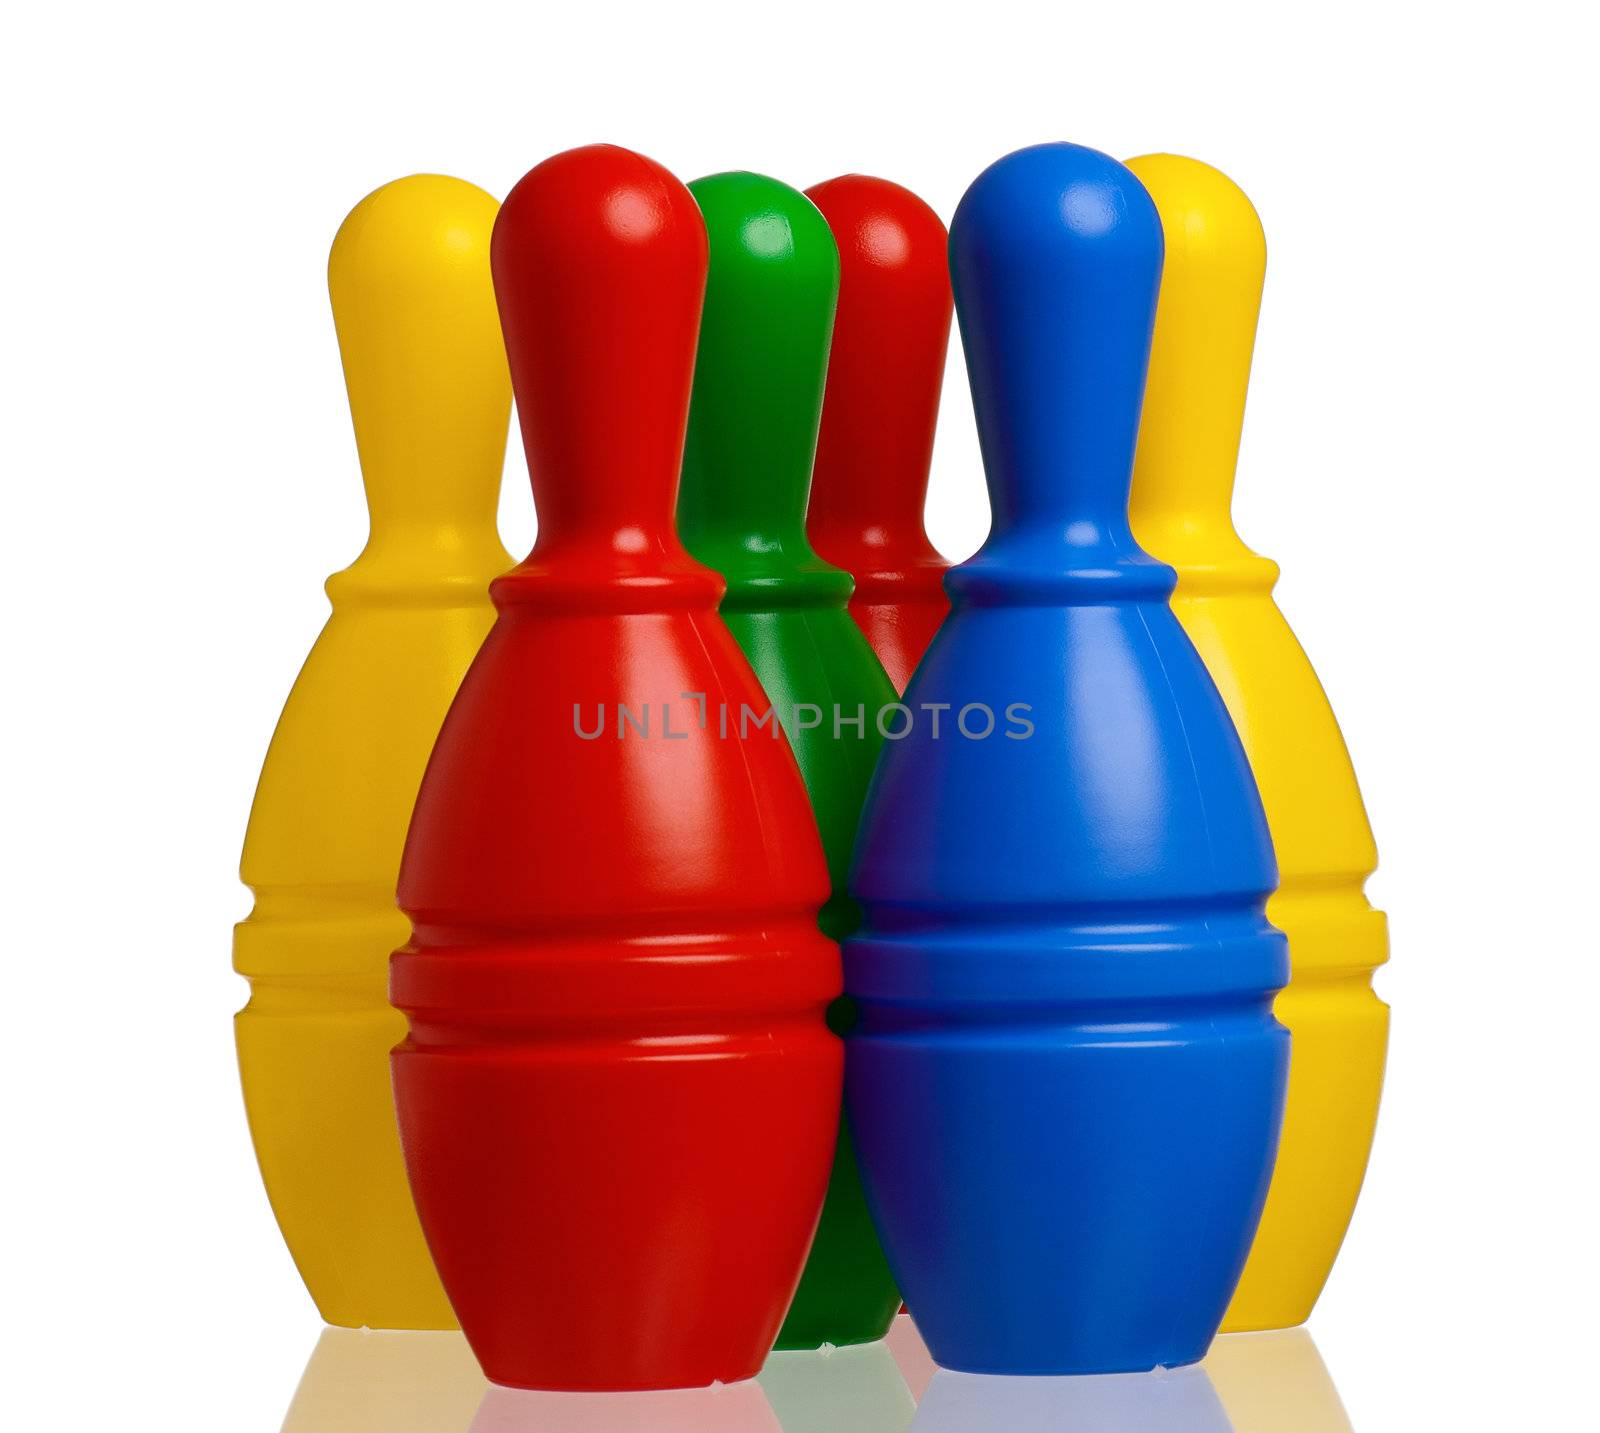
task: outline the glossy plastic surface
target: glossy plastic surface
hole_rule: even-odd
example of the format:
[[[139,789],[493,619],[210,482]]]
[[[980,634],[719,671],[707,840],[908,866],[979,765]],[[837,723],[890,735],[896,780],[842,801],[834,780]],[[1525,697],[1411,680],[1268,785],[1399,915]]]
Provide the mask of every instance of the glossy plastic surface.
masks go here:
[[[927,538],[924,511],[952,313],[946,230],[937,215],[918,196],[888,180],[847,174],[806,191],[828,221],[840,249],[840,291],[807,525],[812,544],[823,557],[856,578],[850,610],[898,692],[902,692],[949,608],[942,582],[948,565]]]
[[[699,345],[679,507],[680,532],[692,555],[724,574],[729,585],[720,609],[787,731],[809,793],[829,865],[832,893],[820,919],[823,932],[836,941],[853,928],[858,917],[845,888],[862,802],[881,744],[876,718],[896,694],[846,608],[852,580],[820,560],[806,539],[805,516],[839,275],[836,244],[823,217],[804,195],[778,181],[745,172],[696,180],[690,187],[705,216],[710,243],[710,273]],[[848,1129],[841,1124],[829,1191],[804,1275],[777,1341],[789,1350],[881,1339],[900,1304],[865,1204]],[[850,1015],[836,1008],[832,1023],[842,1030]]]
[[[1167,605],[1174,575],[1133,545],[1125,508],[1161,262],[1161,228],[1149,197],[1123,165],[1090,149],[1057,143],[1020,151],[994,164],[970,186],[951,228],[952,273],[995,520],[985,548],[946,579],[954,607],[907,690],[907,705],[952,704],[939,740],[926,720],[885,751],[868,797],[852,885],[865,919],[845,948],[846,983],[862,1014],[848,1045],[847,1096],[869,1197],[892,1268],[930,1352],[944,1368],[1013,1374],[1119,1372],[1192,1362],[1204,1354],[1238,1278],[1265,1193],[1280,1121],[1289,1040],[1269,1008],[1287,973],[1283,940],[1262,914],[1276,879],[1267,828],[1243,752],[1215,688]]]
[[[837,949],[816,928],[827,872],[803,784],[782,733],[718,734],[715,711],[766,705],[757,680],[715,611],[723,582],[685,554],[672,525],[707,260],[705,228],[690,193],[661,166],[621,148],[598,146],[563,153],[534,168],[509,195],[495,227],[491,261],[540,524],[534,552],[492,588],[499,615],[446,720],[418,796],[399,888],[415,934],[392,962],[392,994],[411,1026],[394,1059],[396,1097],[411,1186],[446,1289],[488,1377],[503,1384],[561,1390],[693,1386],[754,1376],[791,1300],[822,1203],[837,1126],[842,1052],[823,1015],[841,988]]]
[[[1279,1158],[1258,1234],[1224,1329],[1245,1330],[1292,1326],[1307,1319],[1332,1266],[1359,1193],[1376,1122],[1387,1045],[1388,1009],[1372,990],[1372,971],[1387,958],[1387,924],[1362,893],[1378,859],[1350,758],[1317,675],[1270,595],[1279,569],[1244,545],[1231,526],[1230,505],[1266,258],[1262,226],[1247,197],[1226,176],[1196,160],[1158,154],[1129,162],[1153,196],[1165,228],[1167,253],[1130,511],[1137,541],[1179,573],[1172,606],[1214,677],[1251,760],[1276,848],[1281,883],[1267,915],[1288,937],[1293,980],[1276,1001],[1277,1016],[1294,1037]]]
[[[406,1026],[385,996],[389,953],[407,930],[394,898],[401,849],[423,768],[451,698],[492,621],[488,583],[510,565],[495,528],[511,396],[489,271],[489,243],[497,202],[471,183],[438,176],[414,176],[380,188],[351,212],[332,246],[329,283],[371,517],[371,536],[357,561],[327,583],[334,610],[294,686],[270,746],[253,807],[241,868],[256,905],[235,936],[235,966],[251,983],[251,998],[235,1025],[250,1127],[272,1205],[305,1282],[327,1322],[355,1327],[446,1329],[456,1326],[421,1234],[404,1174],[391,1094],[389,1052]]]

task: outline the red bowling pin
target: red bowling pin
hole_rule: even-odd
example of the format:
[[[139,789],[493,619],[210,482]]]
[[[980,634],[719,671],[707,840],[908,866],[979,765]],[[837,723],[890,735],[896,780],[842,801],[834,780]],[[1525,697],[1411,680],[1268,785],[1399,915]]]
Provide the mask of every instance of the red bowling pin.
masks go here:
[[[838,951],[815,924],[828,877],[799,771],[776,723],[743,724],[768,708],[760,686],[716,613],[723,580],[687,556],[672,522],[707,264],[707,238],[694,198],[665,168],[626,150],[600,145],[557,155],[529,172],[506,199],[493,232],[491,264],[540,525],[532,555],[491,587],[498,616],[445,721],[417,800],[398,889],[415,934],[393,959],[391,994],[411,1028],[392,1061],[402,1142],[420,1218],[445,1288],[487,1376],[499,1384],[555,1390],[668,1388],[751,1378],[761,1367],[797,1283],[826,1187],[840,1100],[842,1052],[823,1015],[841,985]]]
[[[911,192],[886,180],[847,174],[806,191],[830,224],[841,255],[840,290],[807,523],[811,544],[826,561],[851,573],[857,582],[849,610],[900,693],[949,609],[942,582],[948,564],[927,539],[923,516],[952,312],[946,229],[933,210]]]

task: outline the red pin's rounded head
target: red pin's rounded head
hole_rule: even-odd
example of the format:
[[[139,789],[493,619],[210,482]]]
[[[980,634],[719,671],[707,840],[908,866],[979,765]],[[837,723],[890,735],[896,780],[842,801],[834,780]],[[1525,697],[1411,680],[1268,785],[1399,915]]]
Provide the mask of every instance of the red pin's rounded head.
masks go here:
[[[856,571],[859,545],[927,548],[922,519],[952,313],[946,227],[928,205],[909,190],[884,179],[851,174],[816,185],[806,193],[827,219],[840,251],[840,292],[809,514],[810,536],[824,557]]]
[[[619,147],[598,144],[561,153],[535,167],[515,186],[500,209],[491,240],[491,268],[540,523],[540,546],[584,536],[628,549],[674,541],[671,532],[708,259],[705,228],[692,194],[669,171],[646,157]]]

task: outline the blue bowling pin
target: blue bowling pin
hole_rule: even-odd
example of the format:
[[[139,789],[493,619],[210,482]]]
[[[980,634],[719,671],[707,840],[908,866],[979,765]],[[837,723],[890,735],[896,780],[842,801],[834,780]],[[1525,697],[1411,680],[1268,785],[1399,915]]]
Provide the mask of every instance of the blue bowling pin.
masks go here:
[[[894,1274],[934,1359],[947,1369],[1008,1374],[1131,1372],[1198,1361],[1214,1335],[1246,1258],[1276,1152],[1289,1049],[1270,1002],[1288,977],[1284,940],[1263,915],[1277,876],[1268,830],[1246,758],[1216,688],[1168,605],[1175,574],[1135,546],[1126,509],[1163,252],[1159,214],[1135,175],[1105,154],[1061,142],[1022,150],[994,163],[969,188],[951,225],[951,269],[994,518],[984,549],[946,577],[953,610],[909,686],[867,800],[851,884],[865,921],[845,946],[846,983],[861,1012],[848,1046],[847,1099],[871,1208]]]

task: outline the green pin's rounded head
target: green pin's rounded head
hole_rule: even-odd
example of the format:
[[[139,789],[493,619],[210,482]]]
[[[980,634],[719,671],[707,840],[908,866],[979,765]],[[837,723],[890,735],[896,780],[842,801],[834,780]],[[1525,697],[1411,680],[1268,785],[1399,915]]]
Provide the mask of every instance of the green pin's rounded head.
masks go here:
[[[710,268],[699,343],[678,513],[681,536],[696,557],[722,572],[729,582],[728,603],[738,605],[752,585],[770,602],[782,588],[789,600],[801,600],[796,583],[814,600],[823,595],[841,602],[848,597],[849,580],[817,559],[805,536],[805,514],[821,412],[839,281],[838,248],[824,216],[799,190],[757,173],[731,172],[700,179],[689,186],[702,210],[709,238]]]

